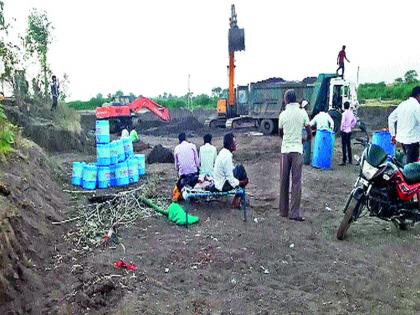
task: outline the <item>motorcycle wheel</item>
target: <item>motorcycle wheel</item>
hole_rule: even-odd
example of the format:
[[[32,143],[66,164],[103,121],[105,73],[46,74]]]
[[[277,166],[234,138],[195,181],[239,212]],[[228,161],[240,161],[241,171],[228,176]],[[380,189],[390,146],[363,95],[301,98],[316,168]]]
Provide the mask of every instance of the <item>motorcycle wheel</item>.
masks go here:
[[[344,214],[344,218],[343,218],[337,231],[337,239],[339,240],[343,240],[346,232],[348,229],[353,220],[353,213],[358,213],[361,202],[360,200],[357,200],[355,205],[351,207],[351,203],[354,199],[352,195],[350,195],[346,205],[346,209]]]

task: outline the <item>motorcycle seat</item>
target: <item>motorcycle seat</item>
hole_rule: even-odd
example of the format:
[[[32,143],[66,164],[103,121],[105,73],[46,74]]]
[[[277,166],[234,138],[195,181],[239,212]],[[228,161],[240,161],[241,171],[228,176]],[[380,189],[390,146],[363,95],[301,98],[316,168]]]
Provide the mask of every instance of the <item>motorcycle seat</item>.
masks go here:
[[[416,183],[420,182],[420,162],[414,162],[416,163],[412,163],[405,165],[402,171],[402,173],[407,183],[411,185]]]

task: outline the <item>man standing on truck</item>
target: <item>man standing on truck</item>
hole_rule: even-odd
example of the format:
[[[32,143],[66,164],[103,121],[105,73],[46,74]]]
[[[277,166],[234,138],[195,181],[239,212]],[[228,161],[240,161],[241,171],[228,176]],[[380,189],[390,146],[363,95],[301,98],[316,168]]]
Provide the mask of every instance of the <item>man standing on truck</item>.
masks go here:
[[[398,142],[402,143],[404,151],[407,157],[407,163],[417,162],[419,158],[420,127],[420,85],[413,88],[410,98],[400,104],[390,115],[388,119],[388,125],[392,138],[392,143]],[[397,122],[397,128],[394,127]]]
[[[54,74],[52,77],[51,90],[52,102],[52,106],[51,111],[52,111],[56,110],[58,102],[59,90],[59,84],[56,79],[56,77]]]
[[[344,61],[345,60],[350,63],[351,62],[347,59],[345,50],[346,48],[345,44],[344,46],[343,44],[342,49],[339,53],[337,57],[337,65],[339,66],[336,71],[337,76],[338,74],[338,72],[341,68],[342,72],[341,77],[344,78],[344,74],[345,70]]]
[[[309,118],[306,112],[302,110],[296,100],[296,92],[292,89],[285,91],[284,100],[287,108],[279,115],[279,133],[282,140],[280,162],[280,190],[279,209],[281,217],[289,217],[289,219],[297,221],[305,221],[300,212],[301,192],[301,187],[303,159],[302,155],[303,149],[302,128],[305,128],[307,133],[307,141],[311,141],[312,135],[309,123]],[[290,210],[289,214],[289,192],[290,174],[292,178],[292,189]]]

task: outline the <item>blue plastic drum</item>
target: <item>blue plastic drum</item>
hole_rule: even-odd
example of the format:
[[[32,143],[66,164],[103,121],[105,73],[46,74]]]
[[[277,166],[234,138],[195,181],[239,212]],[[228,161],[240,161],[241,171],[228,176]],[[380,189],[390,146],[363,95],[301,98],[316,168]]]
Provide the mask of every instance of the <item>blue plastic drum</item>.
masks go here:
[[[111,164],[110,149],[110,144],[97,144],[97,165],[100,166],[108,166]]]
[[[72,185],[77,186],[82,186],[82,182],[83,170],[85,163],[83,162],[73,162],[72,175]]]
[[[138,170],[139,176],[144,176],[145,174],[145,155],[143,154],[136,154],[135,157],[138,161]]]
[[[139,181],[138,164],[138,160],[135,158],[130,158],[127,162],[128,168],[128,172],[129,182],[132,183],[136,183]]]
[[[94,164],[85,164],[83,170],[83,177],[82,185],[83,189],[90,190],[92,190],[96,188],[97,178],[97,166]]]
[[[111,185],[111,174],[110,167],[108,166],[100,166],[102,167],[98,167],[98,174],[97,178],[98,188],[105,189],[110,187]]]
[[[127,162],[122,162],[117,164],[115,170],[116,186],[120,187],[121,186],[125,186],[129,184],[128,169]]]
[[[111,187],[115,187],[117,186],[116,181],[116,165],[111,165],[110,168],[110,183]]]
[[[394,156],[395,152],[395,147],[391,142],[391,135],[389,131],[377,131],[373,133],[372,138],[372,144],[375,144],[379,146],[389,155]]]
[[[118,161],[118,143],[114,141],[110,143],[110,164],[112,165],[117,163]]]
[[[122,162],[125,161],[125,154],[123,140],[121,139],[116,141],[117,145],[118,158],[118,162]]]
[[[126,159],[133,157],[134,157],[134,153],[132,140],[129,138],[122,138],[121,140],[123,141],[125,156]]]
[[[331,130],[325,129],[319,129],[316,133],[313,150],[312,163],[313,167],[325,170],[330,169],[332,166],[333,159],[334,145],[335,139],[334,134]]]
[[[110,125],[108,120],[97,120],[96,123],[96,143],[105,144],[109,143],[110,141]]]

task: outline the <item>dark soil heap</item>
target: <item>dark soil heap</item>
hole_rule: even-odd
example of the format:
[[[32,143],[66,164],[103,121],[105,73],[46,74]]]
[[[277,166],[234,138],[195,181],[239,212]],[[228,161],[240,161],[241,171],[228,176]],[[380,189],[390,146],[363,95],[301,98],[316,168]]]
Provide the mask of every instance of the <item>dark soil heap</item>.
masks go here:
[[[58,288],[59,282],[64,282],[63,276],[54,271],[54,267],[51,263],[51,257],[57,254],[56,250],[60,249],[59,240],[62,244],[63,227],[51,225],[51,221],[60,221],[62,217],[62,212],[66,206],[66,197],[54,180],[54,167],[40,148],[35,144],[26,140],[22,140],[21,148],[7,156],[0,164],[0,314],[14,314],[43,313],[46,303],[51,303],[49,296],[53,287]]]
[[[174,156],[172,152],[168,149],[159,144],[154,147],[147,157],[147,162],[148,164],[159,163],[174,163]]]
[[[210,129],[206,127],[203,123],[199,122],[195,117],[190,116],[185,118],[178,119],[174,119],[167,123],[163,122],[158,122],[161,124],[157,127],[146,129],[141,128],[140,132],[144,134],[160,136],[176,135],[180,133],[180,132],[184,132],[188,135],[198,134],[202,134],[206,133],[210,131]]]
[[[45,111],[36,110],[36,106],[31,105],[31,111],[25,110],[26,106],[18,106],[13,102],[6,102],[3,106],[8,119],[14,124],[20,127],[23,127],[23,135],[30,139],[49,152],[72,152],[76,151],[80,152],[91,153],[95,152],[95,146],[94,137],[89,137],[85,130],[79,134],[69,131],[60,126],[55,123],[53,117],[54,113],[43,110]]]

